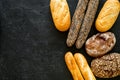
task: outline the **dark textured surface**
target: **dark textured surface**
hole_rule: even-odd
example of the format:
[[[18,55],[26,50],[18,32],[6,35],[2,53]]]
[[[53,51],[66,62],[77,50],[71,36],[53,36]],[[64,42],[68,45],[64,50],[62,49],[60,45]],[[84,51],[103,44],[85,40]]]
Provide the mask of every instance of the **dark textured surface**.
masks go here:
[[[116,53],[110,53],[112,54],[108,54],[103,56],[99,58],[93,59],[91,63],[91,68],[94,74],[99,77],[104,78],[109,78],[114,77],[120,75],[120,54]]]
[[[74,45],[76,40],[77,40],[77,35],[78,35],[83,21],[85,13],[89,0],[84,1],[86,0],[79,0],[76,6],[76,8],[72,17],[71,23],[69,31],[66,42],[67,46],[70,47]]]
[[[51,0],[0,0],[0,80],[72,80],[72,77],[65,64],[64,59],[64,55],[67,51],[78,52],[82,52],[87,59],[90,65],[90,63],[92,58],[87,55],[85,51],[84,47],[84,45],[82,49],[78,50],[74,47],[68,48],[66,45],[66,40],[68,32],[63,33],[56,30],[52,21],[52,20],[49,7],[49,1]],[[110,31],[114,32],[116,36],[117,40],[117,42],[115,46],[111,52],[120,52],[120,25],[119,27],[120,22],[120,18],[119,16],[116,22]],[[76,6],[78,0],[68,0],[69,5],[71,13],[71,17],[72,16]],[[89,37],[97,33],[97,32],[93,24],[93,26],[89,35]],[[106,0],[100,0],[100,3],[99,8],[97,13],[98,13],[102,6],[105,1]],[[110,80],[120,80],[120,77],[115,77],[117,78],[109,79]],[[103,79],[104,80],[109,80],[107,79]],[[101,80],[101,79],[97,79],[97,80]]]

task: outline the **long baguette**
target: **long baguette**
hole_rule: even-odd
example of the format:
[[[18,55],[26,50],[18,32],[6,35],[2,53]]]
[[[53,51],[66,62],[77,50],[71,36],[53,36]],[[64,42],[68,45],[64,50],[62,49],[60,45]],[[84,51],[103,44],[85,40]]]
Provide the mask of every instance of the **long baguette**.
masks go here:
[[[73,16],[71,25],[69,31],[68,36],[66,42],[68,47],[71,47],[75,42],[77,38],[79,31],[81,25],[84,17],[84,15],[86,8],[87,5],[89,0],[79,0],[74,14]]]
[[[67,52],[65,55],[65,61],[68,68],[72,75],[74,80],[84,80],[80,71],[77,65],[73,56],[71,52]]]
[[[85,16],[84,21],[83,19],[83,23],[80,29],[78,37],[76,43],[76,48],[80,49],[83,45],[86,40],[87,37],[89,33],[94,20],[97,9],[98,8],[99,0],[90,0],[88,6]]]
[[[83,55],[79,53],[75,53],[74,57],[79,68],[85,80],[96,80],[96,79],[91,70],[87,62],[87,61]]]

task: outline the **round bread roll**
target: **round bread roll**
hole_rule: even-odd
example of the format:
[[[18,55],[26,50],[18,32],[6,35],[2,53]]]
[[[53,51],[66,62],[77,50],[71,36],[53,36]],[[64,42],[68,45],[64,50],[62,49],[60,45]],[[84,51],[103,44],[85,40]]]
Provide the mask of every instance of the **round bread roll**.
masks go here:
[[[105,54],[113,48],[116,42],[116,40],[115,35],[111,32],[107,32],[103,33],[99,33],[95,35],[94,35],[86,41],[85,47],[87,54],[93,57],[97,57],[101,56]]]
[[[105,55],[99,58],[93,59],[91,63],[91,67],[92,71],[94,74],[96,76],[100,78],[112,78],[118,76],[120,76],[120,54],[118,53],[111,53],[106,55]]]

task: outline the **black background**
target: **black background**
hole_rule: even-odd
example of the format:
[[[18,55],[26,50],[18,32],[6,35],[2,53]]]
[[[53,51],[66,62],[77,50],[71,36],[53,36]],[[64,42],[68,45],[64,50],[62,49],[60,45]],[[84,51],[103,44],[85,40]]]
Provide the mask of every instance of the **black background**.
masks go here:
[[[75,46],[68,48],[66,44],[66,40],[68,32],[59,32],[54,26],[51,15],[49,6],[50,0],[0,0],[0,80],[73,80],[71,75],[65,64],[64,60],[64,56],[67,51],[71,51],[73,53],[78,52],[83,53],[83,54],[86,58],[89,64],[89,66],[92,59],[92,58],[86,54],[84,47],[84,45],[82,49],[76,49]],[[115,46],[112,51],[108,52],[120,52],[120,27],[119,22],[120,24],[120,16],[119,16],[116,22],[110,30],[111,32],[115,33],[115,34],[117,41]],[[74,11],[77,4],[78,0],[67,0],[68,2],[72,18]],[[91,31],[88,37],[92,36],[94,34],[98,33],[95,28],[94,23],[91,30]],[[100,0],[100,2],[98,10],[96,16],[96,18],[98,14],[103,5],[106,0]],[[115,78],[109,79],[101,79],[104,80],[120,80],[120,76]],[[97,80],[102,80],[98,78],[97,78]]]

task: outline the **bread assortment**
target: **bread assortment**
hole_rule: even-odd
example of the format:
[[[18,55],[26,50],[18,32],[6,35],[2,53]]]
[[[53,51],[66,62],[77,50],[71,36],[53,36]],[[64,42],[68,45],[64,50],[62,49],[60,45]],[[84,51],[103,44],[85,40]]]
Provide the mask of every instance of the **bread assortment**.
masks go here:
[[[66,0],[50,0],[50,8],[53,20],[54,23],[56,28],[58,29],[56,30],[63,31],[61,32],[66,31],[69,29],[71,21],[70,13],[68,4]]]
[[[101,32],[103,32],[107,31],[112,27],[116,20],[119,14],[120,10],[120,5],[119,0],[107,0],[104,5],[99,14],[96,20],[95,26],[96,24],[96,29]]]
[[[54,23],[56,28],[60,31],[66,31],[69,29],[67,38],[66,43],[69,48],[75,44],[76,48],[79,49],[85,44],[85,48],[86,52],[89,56],[94,57],[94,58],[91,63],[91,67],[89,67],[89,65],[87,62],[86,58],[80,53],[75,53],[74,56],[71,52],[67,52],[65,55],[65,62],[74,80],[96,80],[95,76],[101,78],[112,78],[118,76],[120,76],[120,54],[118,53],[111,53],[107,54],[108,52],[112,50],[115,45],[116,41],[116,38],[113,32],[105,32],[108,31],[113,26],[119,14],[120,10],[120,2],[117,0],[107,0],[103,6],[103,7],[98,15],[95,22],[95,26],[98,31],[103,33],[98,33],[87,39],[88,36],[94,21],[97,10],[99,4],[99,0],[79,0],[75,11],[72,18],[72,22],[71,19],[71,18],[68,4],[66,0],[51,0],[50,3],[50,8],[53,20]]]

